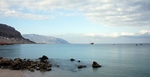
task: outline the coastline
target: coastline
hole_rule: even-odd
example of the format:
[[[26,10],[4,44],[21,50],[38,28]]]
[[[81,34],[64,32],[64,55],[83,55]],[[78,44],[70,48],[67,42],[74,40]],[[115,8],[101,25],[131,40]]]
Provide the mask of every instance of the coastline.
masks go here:
[[[15,43],[0,43],[0,45],[13,45]]]

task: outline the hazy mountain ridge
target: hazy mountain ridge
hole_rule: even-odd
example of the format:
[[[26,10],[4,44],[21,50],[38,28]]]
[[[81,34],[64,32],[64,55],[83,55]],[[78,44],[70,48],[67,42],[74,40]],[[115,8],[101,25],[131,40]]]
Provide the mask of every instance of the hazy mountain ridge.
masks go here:
[[[22,36],[25,38],[29,39],[37,43],[43,43],[56,44],[68,44],[68,42],[67,41],[63,39],[50,36],[47,36],[35,34],[23,34]]]
[[[12,27],[5,24],[0,24],[0,43],[2,44],[11,43],[15,44],[15,43],[19,44],[30,43],[34,43],[36,42],[31,41],[28,39],[23,38],[20,32],[16,30],[14,30],[16,29]]]

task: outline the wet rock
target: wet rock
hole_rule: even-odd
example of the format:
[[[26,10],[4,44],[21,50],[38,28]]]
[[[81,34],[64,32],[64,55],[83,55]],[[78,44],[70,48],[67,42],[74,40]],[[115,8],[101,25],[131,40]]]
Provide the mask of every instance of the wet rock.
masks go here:
[[[52,65],[48,60],[47,61],[48,57],[44,55],[39,59],[41,60],[37,59],[33,60],[28,59],[24,59],[16,58],[14,60],[5,58],[1,58],[0,56],[0,68],[6,69],[19,70],[28,70],[32,72],[36,71],[34,70],[39,70],[44,72],[45,71],[51,71],[52,69],[51,68],[52,66],[57,67],[58,67],[60,66],[54,63]],[[92,67],[94,68],[101,67],[97,62],[93,61]],[[78,65],[77,68],[81,69],[82,68],[86,68],[86,65]],[[71,58],[70,61],[75,61],[75,59]],[[76,61],[76,62],[80,62],[80,60]],[[79,64],[81,63],[77,63]]]
[[[51,71],[51,68],[47,68],[46,71]]]
[[[80,69],[81,68],[85,68],[87,66],[85,65],[79,65],[78,68]]]
[[[47,67],[51,67],[52,65],[51,64],[47,64]]]
[[[0,57],[0,60],[4,58],[2,57]]]
[[[95,68],[101,67],[101,65],[100,65],[95,61],[93,61],[92,67]]]
[[[75,61],[75,59],[71,58],[70,61]]]
[[[48,58],[48,57],[44,55],[38,59],[47,60]]]
[[[59,67],[59,65],[55,66],[58,67]]]
[[[45,60],[41,61],[36,61],[28,59],[24,59],[16,58],[13,60],[5,58],[1,58],[0,61],[0,68],[6,69],[19,70],[28,70],[32,72],[34,72],[34,70],[51,71],[50,70],[52,69],[50,67],[53,65],[51,64],[46,60],[49,59],[45,56],[42,56],[42,58],[40,58]]]
[[[32,68],[29,70],[32,72],[34,72],[34,69]]]
[[[15,70],[20,70],[22,67],[22,60],[18,58],[16,60],[15,58],[11,65],[12,69]]]
[[[36,67],[36,70],[40,70],[40,68],[38,67]]]
[[[0,60],[0,65],[3,66],[7,66],[11,65],[12,60],[11,59],[3,58]]]

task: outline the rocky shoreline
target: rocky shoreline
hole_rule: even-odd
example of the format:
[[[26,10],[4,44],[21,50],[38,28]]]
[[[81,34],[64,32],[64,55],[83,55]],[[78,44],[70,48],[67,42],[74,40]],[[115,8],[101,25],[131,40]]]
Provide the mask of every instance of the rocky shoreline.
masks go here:
[[[0,43],[0,45],[13,45],[15,43]]]
[[[47,71],[51,71],[52,70],[52,66],[54,65],[56,65],[54,66],[59,68],[59,65],[50,63],[48,60],[49,58],[47,56],[43,55],[43,56],[35,60],[25,59],[15,58],[14,60],[6,58],[0,57],[0,68],[3,69],[18,70],[28,70],[32,72],[34,72],[36,70],[43,71],[41,72]],[[97,68],[102,66],[100,65],[96,62],[94,60],[91,66],[94,68]],[[79,65],[75,68],[81,69],[82,68],[86,68],[86,65]],[[70,60],[71,62],[75,61],[75,59],[71,58]],[[80,62],[80,60],[77,61]]]

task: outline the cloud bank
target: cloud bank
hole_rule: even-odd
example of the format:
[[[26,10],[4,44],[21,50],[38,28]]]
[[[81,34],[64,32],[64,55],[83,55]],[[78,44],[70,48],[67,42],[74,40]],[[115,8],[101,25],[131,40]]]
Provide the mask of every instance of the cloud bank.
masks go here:
[[[64,16],[73,16],[80,15],[84,16],[88,19],[97,23],[108,26],[141,26],[150,26],[150,9],[149,11],[150,4],[150,0],[0,0],[0,15],[2,16],[9,17],[7,16],[14,17],[24,18],[35,19],[39,19],[41,20],[46,19],[50,19],[55,17]]]
[[[116,32],[110,34],[100,33],[94,33],[82,35],[85,37],[98,38],[109,38],[107,37],[112,38],[124,37],[127,38],[150,38],[150,31],[148,30],[141,30],[140,32],[136,33],[132,33],[124,32],[120,33]]]

